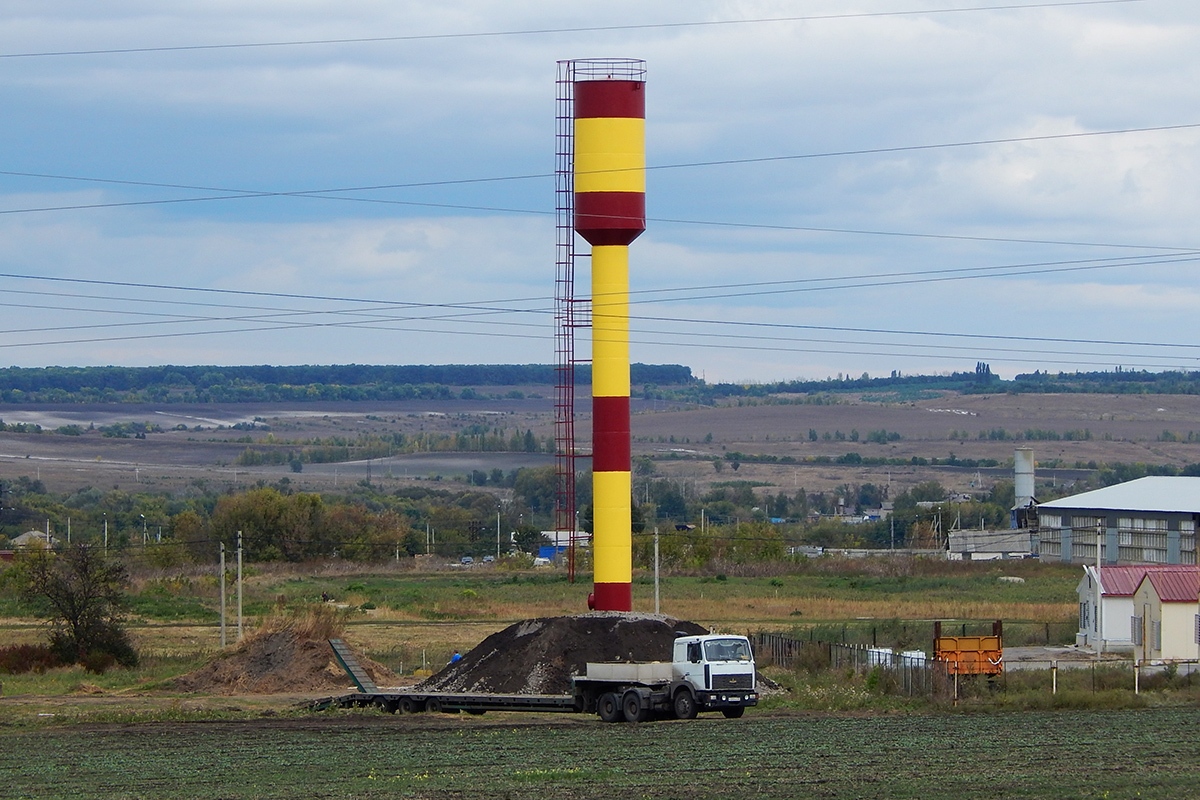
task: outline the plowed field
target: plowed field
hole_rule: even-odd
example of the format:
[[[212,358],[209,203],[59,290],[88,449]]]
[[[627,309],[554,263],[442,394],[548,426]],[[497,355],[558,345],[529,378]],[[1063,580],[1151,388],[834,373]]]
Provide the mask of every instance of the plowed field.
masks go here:
[[[160,723],[0,733],[0,785],[6,798],[398,798],[733,798],[1058,798],[1142,797],[1194,799],[1200,778],[1200,709],[1163,709],[1139,711],[1014,713],[990,715],[848,716],[748,714],[743,720],[703,719],[687,722],[607,725],[591,717],[548,717],[512,714],[486,716],[339,714],[246,722]]]

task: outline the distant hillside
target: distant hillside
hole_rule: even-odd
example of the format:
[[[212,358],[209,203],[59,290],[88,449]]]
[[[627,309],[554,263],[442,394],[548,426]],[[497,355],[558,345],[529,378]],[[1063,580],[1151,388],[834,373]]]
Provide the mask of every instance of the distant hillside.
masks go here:
[[[84,367],[0,368],[0,404],[37,403],[175,402],[186,403],[276,402],[479,398],[478,388],[553,386],[556,379],[553,365],[414,365],[234,366]],[[631,377],[634,385],[679,386],[697,382],[687,366],[632,364]],[[576,384],[591,384],[588,364],[576,366]]]

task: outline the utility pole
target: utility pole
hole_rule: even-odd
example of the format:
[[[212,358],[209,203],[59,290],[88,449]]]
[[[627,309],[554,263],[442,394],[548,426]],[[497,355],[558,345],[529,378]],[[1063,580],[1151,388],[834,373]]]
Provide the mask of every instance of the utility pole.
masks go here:
[[[227,643],[226,628],[226,592],[225,569],[225,545],[221,541],[220,546],[219,579],[220,589],[220,644],[223,649]]]
[[[496,519],[497,519],[496,526],[496,557],[498,561],[501,554],[501,509],[498,507]]]
[[[654,612],[656,615],[660,613],[660,583],[659,579],[660,573],[659,544],[659,530],[657,525],[654,529]]]
[[[106,558],[108,554],[108,525],[106,512],[104,512],[103,517],[103,525],[104,547],[104,551]]]
[[[1097,578],[1096,603],[1096,625],[1097,629],[1096,658],[1100,659],[1104,637],[1102,621],[1103,597],[1103,586],[1101,578],[1102,572],[1102,537],[1105,523],[1102,521],[1097,524],[1096,559]]]
[[[243,556],[242,531],[239,530],[237,541],[237,602],[238,634],[237,638],[239,642],[243,639],[243,587],[242,574]]]

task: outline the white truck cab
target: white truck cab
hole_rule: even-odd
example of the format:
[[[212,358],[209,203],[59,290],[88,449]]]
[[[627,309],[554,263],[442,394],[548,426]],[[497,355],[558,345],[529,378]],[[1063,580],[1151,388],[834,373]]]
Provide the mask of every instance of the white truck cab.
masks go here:
[[[685,682],[692,687],[700,710],[715,708],[740,710],[757,702],[754,659],[748,638],[742,636],[724,635],[681,636],[674,641],[673,658],[673,669],[675,680]]]

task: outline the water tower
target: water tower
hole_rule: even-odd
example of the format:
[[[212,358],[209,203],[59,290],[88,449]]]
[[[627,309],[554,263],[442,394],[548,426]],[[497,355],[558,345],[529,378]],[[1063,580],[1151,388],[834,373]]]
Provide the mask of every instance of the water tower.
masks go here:
[[[593,530],[594,588],[588,604],[597,610],[632,611],[632,590],[629,304],[629,245],[645,230],[645,62],[631,59],[590,59],[565,62],[570,95],[572,166],[572,229],[591,246],[592,391],[593,441]]]

